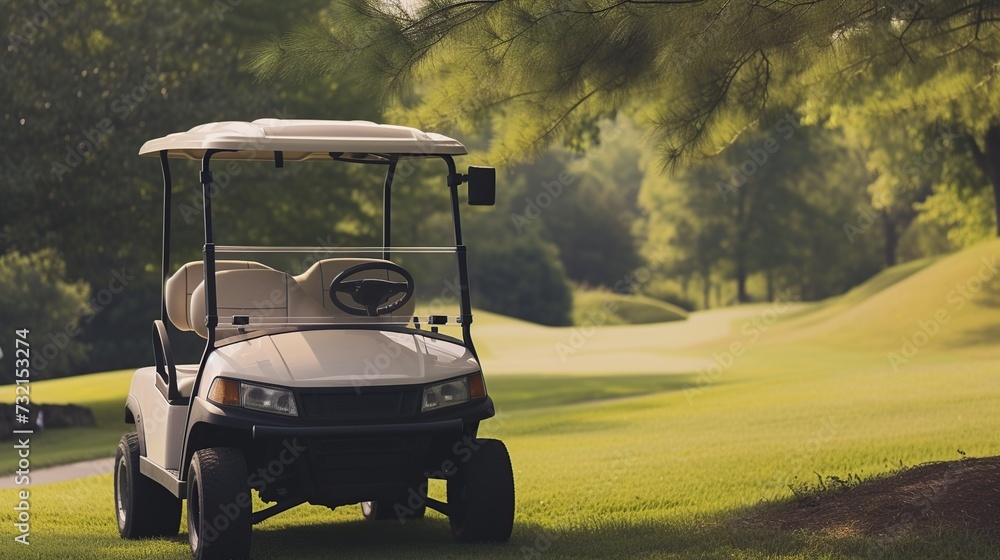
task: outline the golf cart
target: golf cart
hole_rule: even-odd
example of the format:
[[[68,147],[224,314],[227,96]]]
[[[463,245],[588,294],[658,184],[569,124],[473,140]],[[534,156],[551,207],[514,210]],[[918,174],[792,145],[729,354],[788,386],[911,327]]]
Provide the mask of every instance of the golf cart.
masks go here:
[[[462,240],[459,187],[467,182],[469,204],[489,206],[495,202],[495,170],[481,167],[458,173],[453,157],[467,152],[457,140],[410,128],[365,122],[262,119],[251,122],[212,123],[146,142],[139,154],[160,159],[164,184],[161,310],[151,330],[155,365],[134,372],[124,414],[136,431],[123,435],[116,454],[114,492],[119,533],[127,539],[177,535],[185,498],[190,545],[196,559],[249,557],[252,525],[304,503],[332,508],[360,503],[365,519],[406,521],[421,518],[428,507],[448,516],[453,535],[460,542],[507,541],[513,528],[514,478],[508,452],[501,441],[476,438],[480,422],[495,415],[470,332],[472,320],[466,253]],[[212,163],[224,159],[232,176],[235,160],[268,162],[281,169],[289,162],[324,159],[328,165],[364,164],[384,167],[382,247],[277,247],[216,245],[213,225],[214,193]],[[396,247],[391,244],[392,183],[398,167],[420,160],[444,160],[454,226],[454,247]],[[199,161],[204,235],[203,258],[171,270],[171,157]],[[424,255],[438,255],[457,268],[457,315],[417,315],[417,295],[440,291],[443,277],[418,282],[402,264]],[[206,339],[202,358],[195,364],[175,363],[167,323]],[[428,478],[446,480],[446,503],[427,496]],[[254,512],[253,490],[265,506]],[[239,196],[232,186],[226,196]]]

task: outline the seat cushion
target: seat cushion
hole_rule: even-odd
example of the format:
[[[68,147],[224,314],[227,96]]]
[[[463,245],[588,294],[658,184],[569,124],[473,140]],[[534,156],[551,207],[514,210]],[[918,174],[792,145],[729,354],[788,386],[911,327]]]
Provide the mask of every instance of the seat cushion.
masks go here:
[[[224,326],[230,323],[233,316],[265,317],[278,319],[297,318],[315,318],[317,323],[330,319],[330,314],[303,292],[291,275],[272,269],[235,269],[216,273],[217,308],[220,326],[216,334],[220,338],[237,334],[237,329]],[[204,283],[195,288],[189,304],[189,314],[193,330],[203,337],[207,337]]]
[[[183,331],[197,330],[191,321],[190,306],[193,292],[204,280],[203,261],[193,261],[184,265],[167,280],[165,288],[165,300],[168,318],[175,327]],[[223,260],[216,262],[216,272],[239,269],[255,269],[272,270],[271,268],[259,263],[251,261]],[[201,328],[205,328],[202,323]]]

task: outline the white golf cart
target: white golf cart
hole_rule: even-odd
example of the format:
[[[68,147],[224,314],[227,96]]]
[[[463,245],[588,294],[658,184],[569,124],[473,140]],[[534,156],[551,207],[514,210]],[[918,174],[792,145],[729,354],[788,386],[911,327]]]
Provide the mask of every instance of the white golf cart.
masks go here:
[[[472,320],[465,249],[460,225],[459,186],[467,182],[469,204],[492,205],[495,199],[495,170],[475,167],[458,174],[453,157],[467,152],[457,140],[409,128],[359,121],[266,120],[212,123],[146,142],[139,155],[160,157],[164,181],[161,318],[153,323],[154,365],[134,372],[124,414],[137,431],[123,435],[116,454],[115,498],[118,529],[124,539],[177,535],[183,502],[186,498],[189,540],[196,559],[249,557],[252,525],[303,503],[333,507],[359,503],[368,520],[421,519],[427,506],[448,516],[454,537],[460,541],[506,541],[512,534],[515,486],[509,456],[502,441],[477,438],[479,422],[494,415],[470,331]],[[211,164],[217,160],[264,161],[279,168],[290,162],[325,159],[328,164],[371,164],[384,166],[382,247],[275,247],[215,245],[212,219],[213,183]],[[456,245],[447,247],[393,247],[390,242],[392,183],[398,164],[431,159],[445,162]],[[203,258],[171,272],[171,181],[169,157],[200,161],[204,227]],[[458,315],[415,315],[415,305],[422,287],[399,262],[433,253],[458,268]],[[207,341],[199,364],[175,364],[167,323],[182,331],[194,331]],[[427,497],[427,478],[446,479],[447,503]],[[252,491],[268,506],[253,512]],[[440,292],[442,277],[423,289]]]

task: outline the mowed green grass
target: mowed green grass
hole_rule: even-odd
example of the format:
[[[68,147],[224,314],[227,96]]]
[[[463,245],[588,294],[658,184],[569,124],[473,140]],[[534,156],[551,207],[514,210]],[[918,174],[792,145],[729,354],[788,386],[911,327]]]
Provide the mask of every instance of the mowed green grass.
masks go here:
[[[904,363],[893,367],[888,358],[922,320],[948,304],[948,292],[979,269],[976,264],[1000,249],[995,241],[923,267],[821,318],[790,311],[771,324],[768,306],[756,306],[741,318],[712,322],[693,314],[691,328],[724,329],[715,336],[691,335],[692,346],[671,346],[683,324],[598,327],[566,360],[550,359],[543,370],[531,367],[570,338],[571,329],[529,328],[532,344],[519,368],[503,368],[488,377],[489,389],[501,409],[497,418],[482,425],[483,436],[503,438],[511,452],[517,484],[517,516],[513,541],[505,545],[466,546],[451,542],[446,519],[432,513],[422,522],[365,524],[356,506],[335,510],[305,506],[264,522],[255,529],[253,552],[259,558],[501,558],[828,559],[997,558],[998,544],[956,528],[902,533],[895,539],[871,539],[851,535],[747,529],[739,522],[767,500],[790,500],[788,485],[822,475],[872,475],[927,461],[999,454],[1000,376],[995,375],[1000,346],[992,338],[967,336],[988,329],[999,317],[993,302],[1000,287],[991,277],[958,309],[948,308],[949,320]],[[33,545],[20,549],[18,558],[175,558],[187,555],[185,538],[125,543],[118,538],[113,519],[110,475],[33,488]],[[685,374],[657,373],[655,366],[639,372],[638,360],[618,355],[622,367],[599,373],[584,366],[601,358],[612,364],[616,345],[629,354],[645,342],[644,360],[670,362],[679,353],[707,364]],[[515,335],[517,324],[488,316],[481,325],[488,351],[506,364],[524,339]],[[125,394],[127,381],[103,394]],[[0,491],[4,503],[12,503],[14,491]],[[0,515],[9,528],[8,507]]]

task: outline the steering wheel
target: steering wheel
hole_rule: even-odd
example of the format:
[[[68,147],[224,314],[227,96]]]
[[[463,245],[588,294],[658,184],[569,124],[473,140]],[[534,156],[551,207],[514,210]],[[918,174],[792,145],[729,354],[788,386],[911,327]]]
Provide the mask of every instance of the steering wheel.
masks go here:
[[[414,282],[410,273],[400,266],[390,262],[373,261],[356,265],[344,270],[335,276],[330,285],[330,298],[339,309],[351,315],[373,317],[390,313],[399,309],[409,301],[414,291]],[[375,278],[366,278],[347,282],[348,278],[358,273],[371,270],[383,270],[400,275],[405,281],[399,282]],[[339,293],[349,294],[358,307],[351,306],[341,300],[337,295]]]

